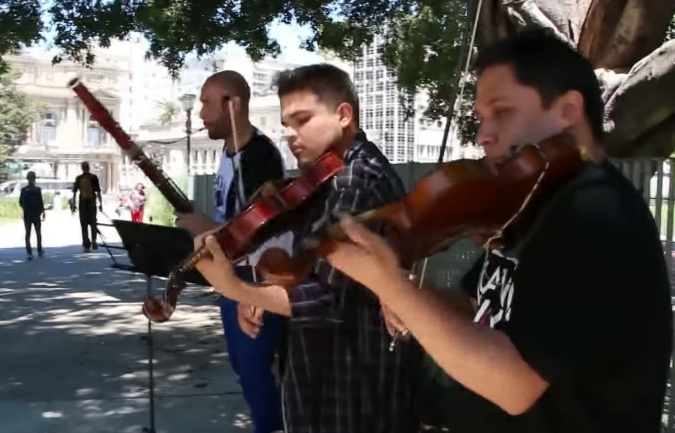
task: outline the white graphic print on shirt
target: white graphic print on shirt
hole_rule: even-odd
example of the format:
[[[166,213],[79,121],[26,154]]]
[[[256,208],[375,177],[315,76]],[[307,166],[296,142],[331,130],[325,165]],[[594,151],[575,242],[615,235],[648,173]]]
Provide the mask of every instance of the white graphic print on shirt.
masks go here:
[[[237,153],[233,159],[227,155],[227,152],[223,150],[214,187],[215,200],[214,205],[215,211],[214,220],[219,223],[224,223],[227,210],[226,207],[226,197],[233,179],[235,172],[238,168],[240,163],[241,153]],[[243,195],[240,190],[240,194]]]
[[[488,254],[483,267],[479,281],[479,286],[477,292],[478,310],[474,322],[494,328],[503,322],[509,322],[511,315],[511,309],[514,292],[514,284],[513,279],[514,273],[518,265],[517,259],[504,256],[500,250],[494,249]]]

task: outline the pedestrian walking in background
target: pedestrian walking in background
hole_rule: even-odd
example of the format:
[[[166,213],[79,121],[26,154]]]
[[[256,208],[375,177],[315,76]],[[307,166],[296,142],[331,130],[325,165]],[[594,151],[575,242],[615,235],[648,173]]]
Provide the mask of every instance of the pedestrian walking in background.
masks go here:
[[[45,220],[45,210],[41,188],[36,185],[36,176],[35,172],[31,171],[27,173],[28,185],[22,188],[20,194],[19,202],[23,212],[23,217],[25,228],[25,243],[28,260],[32,260],[31,233],[33,227],[35,227],[38,254],[41,258],[44,253],[42,246],[41,222]]]
[[[83,162],[81,166],[83,173],[77,176],[74,182],[72,204],[76,204],[76,197],[79,190],[79,200],[78,204],[79,216],[82,233],[82,242],[85,252],[98,249],[97,242],[97,213],[96,198],[99,202],[98,210],[102,211],[102,199],[99,178],[94,174],[90,172],[90,166],[88,162]]]

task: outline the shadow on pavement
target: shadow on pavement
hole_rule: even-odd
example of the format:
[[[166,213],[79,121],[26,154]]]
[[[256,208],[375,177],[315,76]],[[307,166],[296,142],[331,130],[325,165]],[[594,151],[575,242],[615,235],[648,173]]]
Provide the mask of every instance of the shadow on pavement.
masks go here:
[[[150,325],[141,312],[141,305],[146,295],[146,281],[144,276],[110,268],[113,262],[105,249],[83,254],[79,246],[48,248],[45,257],[26,262],[23,248],[0,249],[0,340],[4,344],[0,361],[0,433],[141,432],[150,427],[153,411],[157,433],[247,431],[251,429],[247,408],[240,394],[240,388],[227,358],[216,297],[205,288],[191,287],[185,291],[170,322]],[[153,352],[154,399],[150,398],[150,344]],[[155,291],[162,288],[164,281],[154,280]],[[124,255],[116,255],[116,261],[128,263]]]

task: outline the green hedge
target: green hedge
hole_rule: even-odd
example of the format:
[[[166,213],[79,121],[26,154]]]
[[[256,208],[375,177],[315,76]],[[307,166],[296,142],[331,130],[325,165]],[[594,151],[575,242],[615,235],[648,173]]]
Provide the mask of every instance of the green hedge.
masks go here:
[[[156,187],[152,187],[148,189],[146,207],[146,213],[148,214],[148,218],[152,218],[151,224],[175,227],[175,217],[173,208]],[[183,173],[175,176],[171,176],[178,187],[183,191],[187,191],[187,176]]]
[[[16,197],[0,197],[0,218],[9,219],[21,219],[23,216],[23,212],[19,204],[19,199]],[[53,207],[54,197],[54,193],[43,193],[43,201],[47,209],[51,209]],[[62,203],[62,209],[68,209],[68,199],[63,196]]]
[[[18,219],[22,218],[23,213],[21,207],[19,206],[19,202],[18,198],[12,197],[0,197],[0,218],[9,219]]]

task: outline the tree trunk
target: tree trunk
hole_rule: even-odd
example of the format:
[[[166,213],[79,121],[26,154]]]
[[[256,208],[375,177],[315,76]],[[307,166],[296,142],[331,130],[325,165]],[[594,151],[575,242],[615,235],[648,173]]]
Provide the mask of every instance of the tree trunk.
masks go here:
[[[613,156],[669,156],[675,149],[675,74],[675,42],[663,44],[668,27],[675,13],[675,0],[483,0],[478,32],[478,47],[532,26],[551,28],[576,47],[594,66],[602,87],[606,111],[607,151]],[[479,0],[469,0],[474,10]]]

